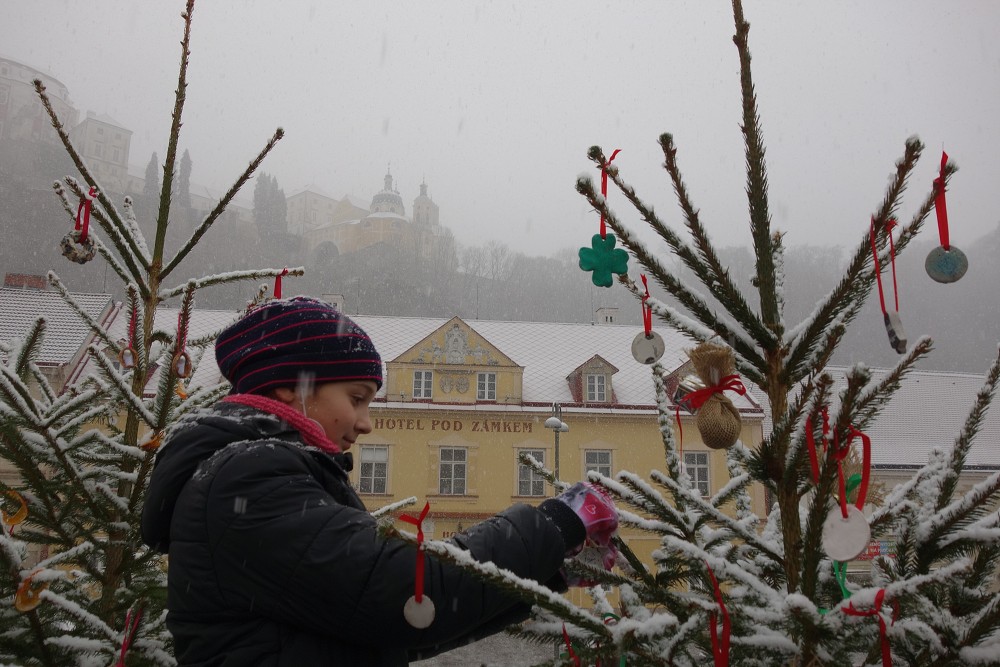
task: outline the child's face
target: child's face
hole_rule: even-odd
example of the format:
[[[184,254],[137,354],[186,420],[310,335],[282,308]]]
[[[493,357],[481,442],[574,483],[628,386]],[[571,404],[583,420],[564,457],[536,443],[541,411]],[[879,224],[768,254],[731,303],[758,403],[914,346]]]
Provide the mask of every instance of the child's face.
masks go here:
[[[329,439],[344,451],[349,449],[360,435],[370,433],[372,429],[369,414],[369,405],[378,389],[374,381],[346,381],[320,384],[304,402],[306,416],[316,421],[322,428]]]

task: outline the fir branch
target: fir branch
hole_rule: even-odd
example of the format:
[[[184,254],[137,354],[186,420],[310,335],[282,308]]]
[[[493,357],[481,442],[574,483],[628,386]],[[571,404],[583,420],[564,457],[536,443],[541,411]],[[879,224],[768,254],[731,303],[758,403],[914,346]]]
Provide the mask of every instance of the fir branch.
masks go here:
[[[192,284],[196,290],[216,285],[246,280],[258,280],[264,278],[272,278],[279,275],[298,276],[304,275],[305,271],[304,266],[290,269],[268,269],[237,271],[195,279],[189,280],[183,284],[167,289],[161,289],[158,294],[160,300],[163,301],[180,295]]]
[[[963,470],[969,449],[985,418],[986,411],[995,397],[998,381],[1000,381],[1000,355],[997,356],[987,373],[986,381],[977,394],[975,402],[959,434],[951,451],[949,470],[942,481],[941,493],[937,502],[937,508],[941,509],[945,503],[949,502],[957,486],[960,474]]]
[[[792,385],[799,380],[805,371],[803,361],[832,324],[838,321],[846,326],[851,322],[875,283],[874,271],[868,269],[872,264],[871,237],[870,231],[866,229],[840,282],[822,301],[814,313],[796,328],[797,337],[789,342],[790,351],[786,361],[782,380]],[[903,156],[896,164],[896,171],[888,187],[883,201],[875,215],[878,246],[886,247],[885,223],[891,216],[923,149],[923,145],[915,136],[907,140]],[[919,228],[929,209],[927,200],[921,210],[926,211],[922,216],[916,217],[901,235],[896,245],[897,255],[901,252]]]
[[[659,471],[654,470],[649,474],[653,480],[685,498],[686,502],[731,531],[746,543],[751,545],[780,566],[783,566],[784,560],[783,555],[775,551],[771,546],[761,539],[755,530],[748,529],[702,498],[691,490],[685,488]]]
[[[44,336],[46,325],[46,321],[43,316],[39,316],[35,320],[22,340],[13,364],[13,371],[19,377],[25,377],[29,369],[29,365],[37,355]]]
[[[46,92],[46,88],[40,79],[34,79],[32,83],[52,124],[69,156],[80,174],[88,185],[96,189],[96,199],[102,205],[92,207],[92,215],[108,235],[116,241],[122,241],[119,251],[130,266],[135,265],[133,260],[142,258],[127,235],[120,235],[118,231],[124,228],[121,217],[111,200],[106,196],[73,144],[57,115]],[[67,177],[66,182],[81,199],[85,194],[73,178]],[[149,265],[142,265],[143,270],[148,270]],[[71,217],[76,217],[70,208]],[[108,213],[106,218],[102,209]],[[135,275],[139,275],[138,267]]]
[[[888,403],[901,386],[902,380],[921,358],[927,355],[932,350],[933,342],[929,337],[921,337],[910,349],[902,359],[877,383],[870,388],[866,388],[849,411],[854,425],[860,430],[864,430]],[[838,422],[845,411],[843,405],[837,418]]]
[[[996,472],[989,477],[973,486],[964,496],[952,502],[932,515],[916,529],[917,548],[924,547],[927,554],[923,562],[932,557],[933,552],[945,545],[945,533],[969,518],[988,512],[1000,493],[1000,472]],[[956,541],[952,539],[948,543]]]
[[[136,217],[132,197],[126,196],[123,204],[124,216],[123,218],[128,235],[133,239],[139,252],[140,257],[144,258],[148,265],[151,261],[150,252],[143,234]],[[128,279],[124,279],[125,283],[129,282]]]
[[[583,609],[578,608],[561,595],[534,581],[520,577],[507,570],[499,568],[492,562],[477,561],[467,551],[452,543],[435,540],[426,540],[421,544],[426,553],[442,561],[459,567],[480,579],[512,594],[529,603],[535,604],[556,614],[570,622],[584,628],[605,641],[610,640],[610,633],[602,621]],[[387,526],[383,529],[387,537],[399,539],[416,547],[416,536],[408,532],[399,530],[391,526]]]
[[[692,203],[681,175],[676,156],[677,150],[671,134],[665,132],[658,139],[665,158],[664,166],[669,175],[688,228],[693,238],[701,260],[707,270],[700,274],[690,262],[685,262],[710,290],[715,298],[719,300],[763,350],[774,351],[780,343],[780,337],[776,336],[750,307],[742,293],[731,279],[728,269],[723,266],[699,218],[699,212]],[[656,232],[673,248],[678,256],[685,260],[680,247],[673,244],[666,234],[676,237],[660,221],[647,220]],[[683,246],[685,254],[691,252],[689,248]],[[614,174],[617,185],[617,174]]]
[[[224,211],[231,201],[242,187],[252,176],[262,161],[284,135],[283,128],[278,128],[262,150],[250,163],[247,168],[202,222],[192,235],[164,267],[160,274],[163,279],[172,272],[193,248],[216,220]]]
[[[390,503],[370,512],[371,516],[377,519],[391,514],[402,509],[416,504],[417,500],[415,496],[411,496],[401,500]]]
[[[779,339],[783,334],[781,327],[781,314],[776,294],[770,216],[768,208],[768,187],[764,145],[762,140],[760,120],[750,66],[751,58],[748,45],[749,24],[744,18],[740,0],[732,0],[736,32],[733,38],[739,55],[741,92],[743,115],[741,127],[744,136],[746,163],[746,191],[748,200],[751,231],[756,257],[756,284],[760,297],[762,321]]]
[[[181,46],[181,57],[173,110],[171,116],[171,123],[168,139],[167,153],[164,163],[152,258],[154,267],[160,262],[163,254],[166,233],[169,222],[169,215],[175,163],[183,109],[186,97],[186,76],[190,53],[190,37],[194,0],[187,0],[185,10],[182,14],[184,25]],[[165,277],[168,271],[160,269],[153,280],[157,282]]]
[[[112,340],[107,330],[84,309],[77,303],[75,299],[59,278],[53,271],[49,271],[47,277],[48,283],[57,290],[65,303],[79,316],[92,332],[94,336],[100,339],[109,347],[113,349],[117,349],[117,342]]]
[[[118,394],[129,407],[129,411],[146,423],[149,428],[155,429],[157,421],[154,415],[143,402],[141,396],[134,395],[122,376],[112,367],[107,359],[94,344],[87,349],[91,356],[110,383],[113,388],[117,390]]]

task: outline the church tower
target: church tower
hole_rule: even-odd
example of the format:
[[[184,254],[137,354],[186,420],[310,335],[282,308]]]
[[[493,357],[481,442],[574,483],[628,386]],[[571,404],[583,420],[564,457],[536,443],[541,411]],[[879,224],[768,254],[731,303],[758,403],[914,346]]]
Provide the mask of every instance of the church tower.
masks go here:
[[[420,195],[416,197],[413,203],[413,222],[418,225],[433,227],[439,225],[439,208],[427,194],[427,186],[426,182],[422,182],[420,186]]]
[[[384,178],[384,186],[382,190],[374,195],[371,204],[370,211],[372,214],[381,213],[393,213],[397,215],[405,217],[405,208],[401,197],[398,192],[393,186],[393,180],[391,174],[387,168],[387,172]]]

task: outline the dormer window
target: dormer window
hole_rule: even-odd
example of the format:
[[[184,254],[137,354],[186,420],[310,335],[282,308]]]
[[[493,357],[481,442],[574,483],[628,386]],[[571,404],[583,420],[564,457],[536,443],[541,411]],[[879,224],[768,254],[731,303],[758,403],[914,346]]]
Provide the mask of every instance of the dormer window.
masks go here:
[[[607,402],[606,393],[606,376],[602,374],[586,374],[586,402]]]
[[[496,373],[484,372],[477,375],[477,400],[484,401],[496,401]]]
[[[414,371],[413,378],[413,399],[431,399],[433,386],[433,371],[427,370]]]

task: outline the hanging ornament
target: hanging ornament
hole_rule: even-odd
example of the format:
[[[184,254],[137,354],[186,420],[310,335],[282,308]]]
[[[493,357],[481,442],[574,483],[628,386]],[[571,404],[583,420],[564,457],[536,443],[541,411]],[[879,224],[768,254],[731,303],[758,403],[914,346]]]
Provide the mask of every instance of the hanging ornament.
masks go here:
[[[17,491],[13,489],[8,489],[5,494],[19,503],[19,507],[15,513],[9,514],[5,511],[1,510],[3,525],[8,527],[9,533],[12,534],[14,528],[25,520],[28,514],[28,509],[26,501],[22,495]]]
[[[185,351],[186,336],[187,332],[186,324],[183,320],[183,308],[178,315],[178,323],[176,352],[171,362],[171,367],[175,375],[179,378],[188,378],[191,372],[191,363],[190,358]]]
[[[579,258],[579,266],[583,271],[593,271],[592,281],[595,286],[604,287],[610,287],[613,283],[612,274],[627,274],[627,267],[628,253],[623,249],[615,247],[617,238],[612,234],[603,235],[597,234],[592,237],[592,248],[580,248],[578,252]]]
[[[415,583],[415,593],[404,603],[403,614],[405,619],[413,628],[424,629],[431,625],[435,616],[435,607],[433,601],[423,593],[424,583],[424,560],[425,556],[424,539],[422,524],[429,511],[429,502],[427,502],[418,518],[407,515],[401,515],[400,519],[417,527],[417,553]]]
[[[646,274],[641,274],[641,279],[645,289],[645,293],[641,303],[644,327],[644,331],[634,338],[631,348],[633,356],[639,363],[651,365],[661,358],[665,350],[665,345],[661,336],[652,330],[652,309],[648,302],[650,297]]]
[[[566,658],[571,660],[574,667],[581,667],[581,659],[575,653],[564,622],[563,622],[562,630],[563,638],[566,649],[565,651],[561,652],[560,658]]]
[[[130,316],[128,337],[125,342],[125,346],[121,350],[119,354],[119,363],[122,369],[128,369],[134,368],[136,364],[136,350],[132,347],[132,343],[135,339],[136,321],[137,314],[135,309],[133,308]]]
[[[188,395],[182,382],[179,379],[175,386],[174,391],[175,395],[182,401],[187,399]]]
[[[595,286],[604,287],[611,287],[613,283],[612,274],[627,274],[627,266],[628,254],[624,249],[615,248],[616,242],[615,236],[607,233],[605,217],[602,211],[600,219],[600,232],[592,237],[591,248],[580,248],[578,253],[579,257],[579,265],[582,270],[593,272],[592,281]],[[601,186],[602,197],[606,200],[607,194],[608,167],[620,151],[616,149],[605,163],[599,166],[602,175]]]
[[[274,299],[282,299],[282,278],[289,273],[289,269],[286,266],[280,273],[275,276],[275,282],[273,291],[273,295]]]
[[[75,263],[83,264],[93,259],[96,253],[96,247],[93,240],[89,235],[89,224],[92,204],[97,192],[95,187],[91,187],[86,195],[80,201],[78,208],[74,229],[61,239],[60,246],[62,254]]]
[[[946,197],[946,176],[945,171],[948,158],[947,154],[942,150],[939,176],[934,180],[935,200],[935,208],[939,232],[940,246],[931,250],[925,262],[925,270],[932,279],[940,283],[949,283],[954,282],[962,278],[968,270],[968,260],[964,252],[950,244]]]
[[[871,463],[871,442],[869,436],[852,426],[849,437],[843,447],[839,446],[835,439],[831,455],[837,466],[839,493],[839,506],[830,510],[823,524],[821,541],[824,551],[832,560],[843,562],[853,560],[866,551],[871,539],[870,527],[863,511],[868,489]],[[849,491],[843,468],[843,461],[849,453],[851,443],[855,437],[861,437],[863,448],[862,472],[856,502],[848,506],[847,499]],[[814,484],[819,485],[819,467],[811,417],[806,423],[806,438]],[[828,418],[826,408],[823,409],[823,444],[825,454],[827,449]]]
[[[40,571],[36,570],[22,581],[15,594],[14,606],[21,613],[32,611],[40,605],[41,601],[41,592],[48,588],[48,582],[33,584],[32,578]]]
[[[687,394],[684,399],[696,412],[696,425],[705,445],[713,449],[722,449],[730,447],[736,443],[739,437],[741,428],[741,420],[739,412],[730,399],[724,395],[724,391],[733,391],[741,395],[746,395],[746,389],[735,372],[733,353],[730,347],[709,342],[704,342],[687,352],[698,375],[705,387]]]
[[[877,250],[874,215],[871,219],[871,243],[881,309],[883,313],[885,325],[891,347],[898,353],[905,353],[907,345],[907,338],[898,311],[899,303],[894,258],[894,245],[892,235],[892,230],[897,223],[893,218],[886,222],[886,230],[890,247],[890,258],[893,281],[893,288],[895,304],[895,311],[888,311],[886,307]]]

